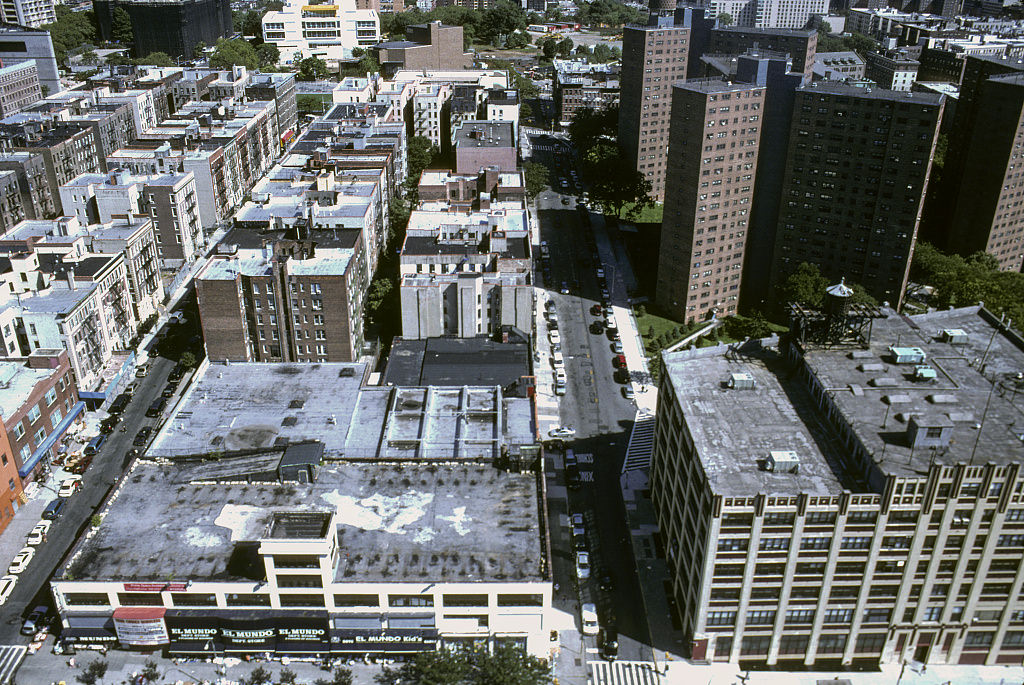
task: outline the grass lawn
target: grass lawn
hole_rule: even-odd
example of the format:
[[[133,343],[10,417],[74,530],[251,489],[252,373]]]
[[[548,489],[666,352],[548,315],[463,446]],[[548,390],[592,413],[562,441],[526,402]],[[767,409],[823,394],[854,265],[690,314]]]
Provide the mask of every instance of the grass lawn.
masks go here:
[[[655,313],[651,312],[648,305],[640,305],[646,308],[641,315],[639,308],[633,310],[639,331],[644,340],[645,347],[650,348],[652,342],[664,336],[670,339],[668,346],[681,339],[695,330],[699,329],[703,324],[683,324]]]
[[[655,204],[653,205],[645,206],[641,211],[638,217],[632,218],[629,213],[634,205],[626,205],[621,214],[623,218],[622,221],[633,223],[648,223],[661,224],[663,216],[663,204]]]
[[[327,94],[298,94],[296,98],[298,111],[301,113],[320,115],[327,109],[329,109],[333,102],[331,93]]]

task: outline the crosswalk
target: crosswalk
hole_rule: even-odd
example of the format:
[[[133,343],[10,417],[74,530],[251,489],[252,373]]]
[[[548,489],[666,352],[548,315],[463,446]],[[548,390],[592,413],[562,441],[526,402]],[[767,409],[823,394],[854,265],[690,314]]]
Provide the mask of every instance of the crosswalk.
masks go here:
[[[654,664],[649,662],[618,661],[614,662],[594,661],[590,662],[591,670],[591,681],[593,685],[662,685],[665,681],[656,669]]]
[[[27,651],[27,647],[23,645],[12,645],[8,646],[0,646],[0,685],[7,685],[13,682],[13,677],[25,656]]]
[[[634,423],[627,448],[626,455],[623,465],[623,472],[645,469],[649,467],[654,445],[655,429],[655,418],[653,414],[638,412],[635,417]]]

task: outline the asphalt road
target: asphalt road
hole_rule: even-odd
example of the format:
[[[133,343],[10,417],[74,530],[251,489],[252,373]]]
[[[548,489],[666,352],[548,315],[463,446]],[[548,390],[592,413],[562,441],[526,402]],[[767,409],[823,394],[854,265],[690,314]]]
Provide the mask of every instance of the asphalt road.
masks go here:
[[[36,547],[36,554],[27,570],[21,575],[13,593],[0,610],[0,644],[24,644],[29,641],[19,633],[23,618],[35,605],[44,604],[52,607],[49,580],[81,533],[88,527],[91,519],[130,463],[129,451],[137,431],[144,426],[157,427],[164,418],[146,418],[145,413],[150,404],[160,396],[181,349],[200,329],[192,295],[178,310],[186,313],[186,323],[165,329],[172,332],[172,345],[160,347],[161,353],[175,357],[159,356],[155,350],[149,352],[150,370],[146,377],[134,379],[139,385],[123,416],[122,424],[111,434],[83,476],[83,485],[80,491],[71,497],[62,517],[54,522],[48,533],[46,542]],[[187,376],[180,384],[177,397],[188,381]],[[122,433],[121,426],[128,429]]]
[[[567,511],[559,501],[552,502],[552,520],[556,526],[560,521],[559,514],[584,513],[593,572],[584,595],[596,602],[602,626],[614,625],[619,633],[620,660],[650,660],[650,641],[643,601],[636,574],[619,481],[622,463],[636,407],[622,396],[621,386],[614,379],[612,342],[605,333],[592,334],[588,326],[597,319],[589,311],[601,298],[595,269],[602,265],[592,239],[592,228],[575,208],[575,197],[548,190],[537,196],[537,206],[541,240],[546,241],[550,252],[550,278],[541,279],[555,303],[567,370],[568,386],[566,395],[560,398],[561,424],[574,426],[577,435],[568,445],[580,460],[582,487],[569,491]],[[568,532],[560,528],[553,536],[556,581],[563,587],[571,587],[575,581],[574,557]],[[534,142],[534,157],[548,166],[553,187],[558,188],[569,167],[568,157],[542,138]],[[605,266],[614,305],[625,304],[626,292]],[[598,583],[603,576],[611,577],[612,591],[601,591]],[[586,638],[587,645],[595,646],[595,638]],[[561,293],[563,281],[570,293]],[[560,473],[559,482],[565,484],[564,473]],[[624,249],[613,242],[613,249]]]

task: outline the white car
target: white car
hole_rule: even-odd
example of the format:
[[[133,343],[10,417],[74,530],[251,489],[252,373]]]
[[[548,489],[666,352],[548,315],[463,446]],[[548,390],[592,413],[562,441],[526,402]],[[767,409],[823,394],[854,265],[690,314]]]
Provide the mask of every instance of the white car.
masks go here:
[[[552,344],[559,344],[561,341],[560,334],[558,330],[550,330],[548,334],[549,340]]]
[[[9,567],[8,573],[13,575],[22,573],[28,566],[35,554],[35,548],[31,547],[26,547],[16,554]]]
[[[595,604],[591,603],[584,603],[581,608],[581,617],[582,633],[585,635],[596,635],[599,631],[599,626],[598,617]]]
[[[5,603],[12,593],[19,577],[12,575],[4,575],[0,580],[0,605]]]
[[[590,574],[590,564],[589,553],[585,552],[576,552],[576,574],[578,579],[585,580],[589,578]]]
[[[549,437],[558,438],[565,438],[572,437],[576,434],[574,428],[570,426],[560,426],[549,430]]]
[[[82,487],[82,477],[79,475],[75,475],[63,480],[58,491],[58,497],[66,498],[70,497]]]
[[[40,520],[33,528],[26,538],[26,545],[38,545],[43,542],[49,530],[52,525],[52,521],[48,520]]]

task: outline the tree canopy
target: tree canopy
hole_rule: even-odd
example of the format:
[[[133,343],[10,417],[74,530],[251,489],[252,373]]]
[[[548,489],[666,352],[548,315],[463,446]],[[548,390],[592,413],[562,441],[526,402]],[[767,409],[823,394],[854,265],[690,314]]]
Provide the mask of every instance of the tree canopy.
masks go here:
[[[540,193],[549,183],[549,174],[546,166],[538,162],[526,162],[524,168],[526,191],[530,197],[534,197]]]
[[[381,14],[381,33],[394,38],[404,38],[406,26],[434,21],[440,21],[446,25],[463,26],[465,49],[475,40],[487,42],[494,45],[504,47],[514,47],[520,44],[523,38],[521,34],[528,26],[528,16],[521,6],[508,0],[500,0],[491,7],[482,11],[456,5],[442,6],[427,12],[414,8],[402,12]]]
[[[176,65],[176,61],[164,52],[153,52],[146,56],[137,60],[136,63],[140,65],[147,65],[159,67],[172,67]]]
[[[780,307],[784,307],[793,302],[799,303],[812,308],[821,308],[824,304],[826,288],[835,284],[822,275],[818,266],[807,262],[801,262],[779,287],[777,301]],[[847,280],[846,285],[852,288],[854,293],[851,302],[876,304],[874,298],[867,294],[862,285]]]
[[[329,70],[325,61],[315,56],[310,56],[299,61],[298,65],[299,71],[297,79],[303,81],[313,81],[325,78],[329,75]]]
[[[1024,273],[998,270],[998,263],[991,255],[981,252],[966,257],[945,254],[928,243],[918,241],[911,267],[911,279],[920,284],[932,286],[935,291],[929,304],[940,308],[970,306],[984,301],[986,308],[998,315],[1004,314],[1015,322],[1019,331],[1024,325]]]
[[[872,38],[863,34],[853,32],[845,36],[833,36],[824,30],[825,26],[819,26],[817,52],[855,51],[861,55],[877,51],[878,43]]]
[[[593,2],[582,3],[577,14],[577,20],[582,24],[590,26],[605,26],[616,27],[632,23],[639,23],[645,13],[636,7],[628,6],[616,0],[593,0]]]
[[[378,683],[389,685],[546,685],[553,682],[549,666],[539,659],[511,646],[497,646],[492,655],[483,650],[468,652],[456,652],[444,650],[420,653],[397,669],[386,669],[375,678]]]
[[[50,33],[51,39],[58,62],[65,64],[69,53],[96,42],[98,34],[95,15],[93,11],[79,12],[73,12],[65,5],[59,4],[55,6],[56,21],[40,27]]]
[[[269,43],[263,43],[256,48],[256,53],[258,62],[261,67],[266,66],[272,66],[277,64],[280,59],[280,52],[276,45]]]
[[[592,108],[584,108],[578,111],[572,121],[569,128],[569,137],[576,150],[583,151],[588,150],[602,140],[609,140],[614,141],[617,137],[619,110],[617,106],[611,106],[600,110],[596,110]]]
[[[216,46],[209,59],[209,66],[214,69],[228,70],[237,65],[244,66],[249,69],[254,69],[259,65],[256,51],[250,43],[242,39],[226,39],[222,38],[217,41]]]
[[[111,16],[111,36],[114,41],[124,45],[131,45],[134,41],[134,35],[132,21],[128,12],[122,7],[115,7]]]
[[[432,143],[430,139],[422,136],[415,136],[409,140],[407,149],[408,183],[414,187],[418,184],[422,171],[428,167],[439,154],[438,148]]]

